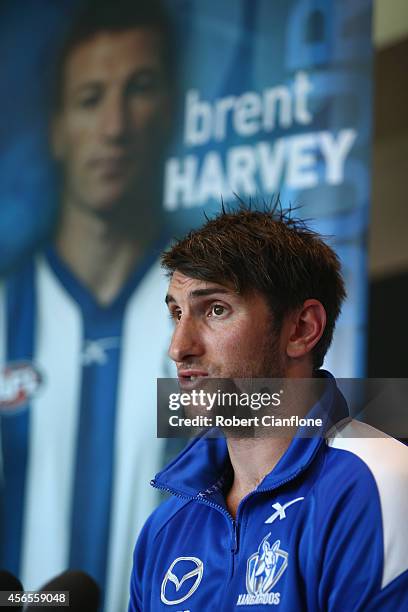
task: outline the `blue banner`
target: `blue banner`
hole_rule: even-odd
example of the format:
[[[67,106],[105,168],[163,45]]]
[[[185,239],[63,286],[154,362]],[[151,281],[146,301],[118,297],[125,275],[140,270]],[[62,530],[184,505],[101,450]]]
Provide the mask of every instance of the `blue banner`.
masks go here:
[[[358,376],[364,374],[366,302],[366,236],[369,203],[372,91],[371,0],[220,0],[216,2],[173,0],[167,3],[178,34],[178,105],[174,142],[164,170],[163,206],[169,226],[179,232],[201,222],[203,208],[207,213],[219,208],[220,200],[233,201],[233,194],[263,202],[279,194],[283,206],[301,207],[297,214],[312,221],[313,227],[328,237],[342,259],[349,294],[326,365],[342,376]],[[3,80],[9,82],[9,92],[1,101],[2,116],[8,119],[2,124],[1,198],[0,220],[2,231],[0,266],[4,269],[51,230],[56,213],[57,183],[48,151],[48,120],[53,54],[79,2],[54,3],[44,0],[24,3],[24,20],[16,2],[3,5],[1,48]],[[31,41],[30,55],[25,51],[28,37]]]

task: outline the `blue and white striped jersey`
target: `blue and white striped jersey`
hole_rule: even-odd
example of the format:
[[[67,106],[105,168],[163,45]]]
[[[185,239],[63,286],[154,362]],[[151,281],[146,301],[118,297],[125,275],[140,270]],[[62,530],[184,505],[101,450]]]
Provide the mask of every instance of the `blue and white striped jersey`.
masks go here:
[[[108,307],[100,307],[50,248],[28,261],[3,284],[0,312],[0,358],[4,365],[0,379],[1,427],[1,455],[0,566],[18,575],[26,589],[35,589],[69,567],[82,569],[92,575],[103,588],[105,607],[109,612],[118,612],[126,607],[134,539],[159,497],[148,484],[150,477],[161,465],[165,442],[156,438],[156,377],[169,375],[166,353],[171,330],[164,304],[167,283],[153,252],[141,263],[115,301]]]

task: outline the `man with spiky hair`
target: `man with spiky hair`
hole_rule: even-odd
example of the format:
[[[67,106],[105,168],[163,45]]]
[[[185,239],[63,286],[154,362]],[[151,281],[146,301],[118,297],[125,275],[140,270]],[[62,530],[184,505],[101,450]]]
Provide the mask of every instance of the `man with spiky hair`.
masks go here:
[[[8,337],[2,337],[8,381],[18,386],[1,419],[2,479],[0,485],[0,564],[20,577],[26,589],[37,588],[68,567],[86,571],[99,583],[107,612],[121,611],[126,606],[133,539],[160,496],[147,485],[147,475],[160,467],[164,443],[155,437],[154,401],[156,377],[164,375],[165,347],[170,331],[160,313],[159,297],[165,286],[157,259],[163,240],[160,235],[162,162],[171,122],[174,87],[172,39],[168,17],[159,0],[91,0],[80,4],[80,12],[68,31],[58,63],[50,135],[51,149],[60,171],[60,212],[53,243],[24,263],[6,282],[4,307]],[[155,343],[150,337],[155,327]]]
[[[281,398],[278,415],[291,422],[295,416],[314,422],[319,428],[281,429],[279,435],[244,435],[244,424],[240,420],[238,434],[221,420],[222,438],[216,428],[203,432],[169,466],[155,476],[152,485],[174,495],[150,516],[135,547],[129,612],[169,610],[168,605],[187,610],[277,609],[286,611],[394,611],[408,608],[408,543],[405,535],[408,512],[408,448],[369,426],[348,418],[347,405],[332,375],[321,369],[345,295],[339,260],[333,250],[302,222],[275,208],[261,212],[241,207],[238,211],[225,211],[174,244],[161,258],[170,278],[166,302],[175,325],[169,352],[177,367],[180,389],[186,395],[214,388],[218,380],[232,382],[238,390],[243,380],[278,379]]]

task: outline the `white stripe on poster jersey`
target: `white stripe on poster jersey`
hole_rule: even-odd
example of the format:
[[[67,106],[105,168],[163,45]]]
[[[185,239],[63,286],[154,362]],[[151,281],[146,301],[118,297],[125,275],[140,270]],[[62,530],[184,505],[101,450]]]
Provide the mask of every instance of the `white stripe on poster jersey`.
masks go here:
[[[33,360],[44,374],[45,382],[37,397],[31,401],[29,451],[27,467],[26,496],[23,527],[21,579],[26,589],[36,589],[67,567],[71,540],[70,514],[75,464],[81,377],[82,318],[78,307],[57,280],[42,256],[36,262],[37,319],[35,323],[36,339]]]
[[[382,588],[386,587],[394,579],[408,569],[408,559],[405,534],[408,514],[408,491],[406,484],[408,477],[408,448],[403,444],[368,425],[355,420],[347,420],[341,427],[334,428],[337,433],[329,432],[329,446],[350,452],[357,456],[365,463],[372,474],[378,489],[382,515],[384,551],[384,560],[382,582]]]
[[[112,508],[107,577],[106,611],[114,612],[127,609],[134,542],[145,521],[157,503],[157,491],[150,486],[150,480],[162,466],[160,461],[163,454],[165,441],[156,438],[156,412],[157,378],[172,376],[165,368],[171,332],[171,327],[164,303],[168,282],[157,261],[152,267],[141,282],[131,299],[125,312],[120,374],[118,392],[118,411],[115,444],[113,504]]]

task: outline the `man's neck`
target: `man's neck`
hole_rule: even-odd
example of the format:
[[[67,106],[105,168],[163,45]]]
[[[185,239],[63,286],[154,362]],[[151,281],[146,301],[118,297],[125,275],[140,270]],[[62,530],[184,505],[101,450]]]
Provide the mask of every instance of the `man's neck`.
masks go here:
[[[74,206],[64,205],[56,238],[56,249],[59,255],[75,275],[101,305],[108,305],[116,298],[138,261],[143,257],[148,240],[138,241],[123,234],[114,225],[107,220]]]
[[[240,501],[258,486],[265,476],[272,471],[288,448],[296,433],[296,429],[281,428],[279,437],[260,437],[248,439],[242,439],[227,437],[227,442],[230,459],[233,470],[233,479],[231,488],[226,495],[226,504],[231,515],[235,517]],[[301,360],[290,360],[286,363],[283,377],[289,384],[285,389],[285,399],[276,415],[282,417],[288,417],[292,415],[305,416],[318,400],[320,396],[322,388],[319,384],[315,385],[312,366],[309,357]]]
[[[231,515],[235,517],[239,503],[242,499],[256,488],[266,475],[270,473],[288,448],[292,438],[233,439],[229,438],[227,441],[229,453],[234,475],[231,488],[226,496],[226,501],[227,507]]]

